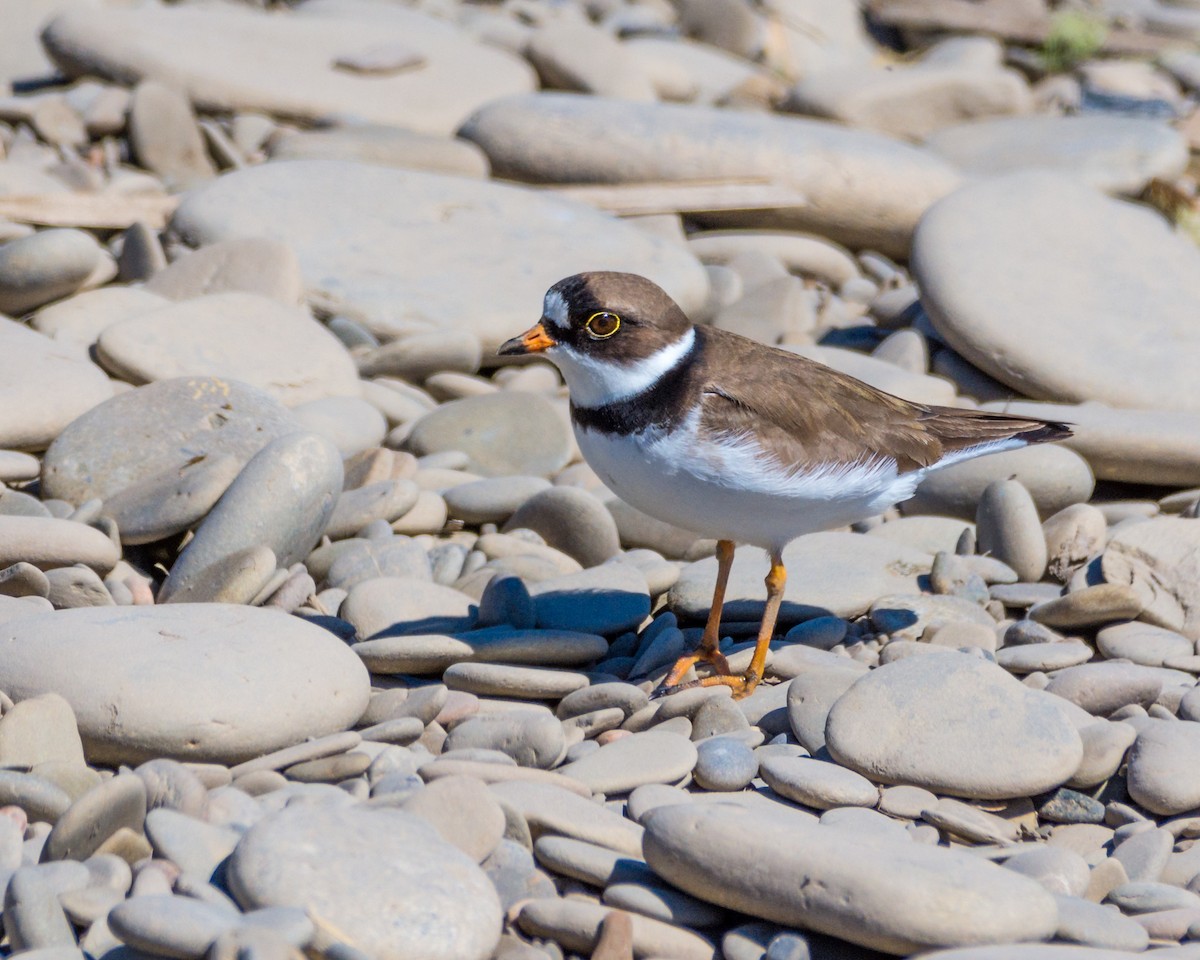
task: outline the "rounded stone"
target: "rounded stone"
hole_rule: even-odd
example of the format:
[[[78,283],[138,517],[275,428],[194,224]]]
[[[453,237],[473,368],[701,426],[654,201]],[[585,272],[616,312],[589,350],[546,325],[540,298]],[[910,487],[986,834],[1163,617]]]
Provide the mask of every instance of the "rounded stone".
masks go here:
[[[447,490],[444,495],[450,515],[467,523],[503,523],[532,496],[550,488],[550,483],[545,477],[518,475],[489,478],[459,485]]]
[[[69,345],[57,343],[19,323],[0,317],[0,447],[18,450],[44,450],[70,423],[113,396],[112,384],[102,370],[77,349]]]
[[[867,611],[877,597],[888,594],[919,594],[917,577],[930,571],[932,556],[881,538],[834,532],[808,534],[793,541],[782,554],[789,574],[778,622],[787,624],[831,614],[842,617],[856,617]],[[727,588],[724,617],[731,620],[755,620],[761,617],[766,597],[765,577],[769,565],[765,550],[745,546],[737,548]],[[718,563],[713,557],[687,565],[669,594],[669,608],[677,614],[702,621],[710,610]]]
[[[96,346],[100,363],[123,379],[136,383],[210,374],[244,382],[261,388],[289,407],[330,396],[353,396],[359,392],[357,371],[347,351],[336,338],[304,309],[252,293],[226,292],[180,302],[114,324],[103,331]]]
[[[442,839],[424,819],[398,810],[295,804],[260,821],[245,834],[228,863],[227,883],[244,910],[284,905],[304,909],[334,929],[348,932],[363,951],[382,960],[486,960],[496,947],[501,930],[501,907],[494,887],[472,859]]]
[[[238,918],[229,911],[189,897],[170,895],[149,895],[130,898],[117,905],[107,916],[107,923],[114,934],[129,947],[159,956],[190,958],[203,956],[221,934],[238,925]]]
[[[374,577],[354,584],[339,609],[339,615],[354,626],[359,638],[373,638],[379,635],[426,634],[441,632],[453,633],[470,629],[474,624],[476,608],[469,597],[451,588],[413,577],[389,577]]]
[[[302,428],[326,437],[336,445],[343,458],[347,459],[362,452],[379,448],[388,433],[388,422],[377,408],[358,396],[332,396],[309,401],[294,408],[293,413]]]
[[[175,561],[159,595],[160,602],[169,601],[176,593],[186,590],[210,568],[228,561],[234,555],[246,549],[265,547],[273,551],[278,565],[286,568],[306,557],[323,533],[332,514],[343,483],[342,459],[331,442],[314,434],[299,432],[279,437],[255,454],[216,504]]]
[[[1053,697],[1022,685],[1000,667],[971,656],[948,651],[936,655],[906,658],[881,666],[856,682],[831,708],[826,727],[827,747],[836,761],[878,782],[915,784],[940,793],[983,799],[998,799],[1027,796],[1057,787],[1073,774],[1082,756],[1082,742],[1066,711]]]
[[[468,776],[446,776],[431,781],[404,803],[402,809],[431,823],[442,838],[464,852],[477,863],[484,861],[500,842],[505,832],[506,819],[504,810],[482,781]]]
[[[866,247],[890,254],[904,253],[912,228],[927,206],[957,185],[959,174],[938,158],[887,137],[817,120],[679,104],[633,103],[619,99],[549,92],[494,100],[463,125],[460,135],[479,144],[489,156],[495,176],[535,182],[608,183],[719,179],[761,175],[806,197],[807,203],[702,217],[705,224],[808,231],[855,249]]]
[[[1118,584],[1132,584],[1138,595],[1147,599],[1144,619],[1179,630],[1184,636],[1200,641],[1200,522],[1190,517],[1153,517],[1144,523],[1128,524],[1114,532],[1103,556],[1101,565],[1106,581]]]
[[[102,574],[109,573],[120,559],[120,550],[112,540],[99,530],[82,523],[48,517],[14,516],[0,516],[0,570],[23,561],[44,570],[66,567],[80,563]]]
[[[53,59],[72,75],[83,73],[129,82],[149,78],[177,87],[198,108],[223,114],[260,113],[315,121],[338,115],[449,136],[476,106],[497,96],[531,89],[533,72],[516,56],[472,41],[459,29],[411,9],[372,11],[364,7],[319,8],[279,21],[261,11],[241,8],[185,9],[120,9],[114,17],[99,16],[90,7],[77,8],[53,20],[43,42]],[[419,57],[419,68],[376,74],[355,72],[346,62],[383,45],[398,45]],[[292,53],[277,64],[257,57],[262,49],[276,44]],[[229,60],[221,65],[212,51],[220,49]]]
[[[566,629],[608,635],[634,629],[650,614],[651,600],[645,576],[632,565],[614,561],[576,573],[544,580],[531,586],[530,594],[533,598],[539,626],[546,629]]]
[[[1200,411],[1200,395],[1189,359],[1200,350],[1200,334],[1193,319],[1200,304],[1200,252],[1155,211],[1110,199],[1060,174],[1029,172],[979,180],[937,203],[924,217],[914,237],[912,268],[922,292],[922,302],[937,330],[955,350],[986,373],[1032,399],[1072,401],[1100,400],[1121,407]],[[1135,314],[1145,318],[1137,330],[1146,343],[1172,343],[1171,351],[1146,353],[1128,350],[1128,317]],[[1177,284],[1155,282],[1160,277],[1182,278]],[[1011,289],[1013,276],[1023,277],[1019,290]],[[1068,262],[1060,255],[1063,250],[1073,251]]]
[[[1039,582],[1047,566],[1047,545],[1035,502],[1023,485],[1017,480],[994,481],[985,488],[976,509],[977,544],[979,552],[988,554],[1010,566],[1022,581]]]
[[[1163,688],[1163,677],[1154,670],[1133,664],[1101,661],[1058,670],[1045,688],[1046,692],[1067,700],[1091,714],[1103,717],[1122,707],[1133,704],[1146,708],[1155,702]]]
[[[1095,652],[1092,647],[1081,641],[1067,640],[1059,642],[1025,644],[1003,648],[996,653],[996,662],[1007,670],[1015,674],[1026,674],[1038,671],[1052,671],[1083,664],[1091,660]]]
[[[297,422],[279,402],[255,387],[214,377],[197,377],[159,382],[118,394],[73,421],[46,451],[42,476],[43,496],[79,504],[93,498],[105,500],[134,485],[178,476],[190,464],[229,456],[241,467],[268,442],[297,429]],[[131,449],[139,451],[136,457],[128,456]]]
[[[702,308],[708,293],[707,275],[697,259],[676,241],[658,238],[595,210],[518,187],[490,181],[339,161],[283,161],[228,172],[208,186],[189,192],[172,220],[172,228],[194,247],[235,236],[268,236],[288,242],[298,255],[307,288],[333,311],[344,311],[387,340],[412,328],[413,323],[473,333],[488,356],[505,340],[528,328],[549,285],[582,270],[634,270],[661,284],[686,311]],[[471,282],[448,282],[464,262],[472,263]],[[514,259],[528,266],[514,271]]]
[[[649,783],[676,783],[692,771],[697,761],[697,748],[688,738],[673,733],[650,730],[612,741],[592,753],[561,768],[558,772],[584,783],[595,793],[627,793],[639,786]]]
[[[823,810],[841,807],[873,807],[879,802],[879,790],[863,776],[832,763],[804,757],[768,756],[762,760],[760,773],[767,784],[778,794],[803,805]]]
[[[691,895],[787,926],[819,931],[867,947],[903,955],[938,946],[961,946],[1049,937],[1055,930],[1057,914],[1052,896],[1034,881],[962,852],[823,826],[786,812],[765,817],[752,809],[723,804],[683,804],[652,809],[645,817],[645,859],[657,874]]]
[[[1087,461],[1078,454],[1060,444],[1040,444],[1033,446],[978,457],[931,472],[920,484],[914,497],[902,504],[901,509],[906,515],[923,514],[939,514],[973,520],[984,492],[991,483],[1000,480],[1018,480],[1034,499],[1040,516],[1047,517],[1068,506],[1089,500],[1096,482]]]
[[[548,400],[536,394],[504,392],[492,395],[469,397],[443,404],[417,421],[407,441],[410,450],[420,456],[447,450],[460,450],[468,455],[468,471],[488,476],[501,476],[518,474],[549,476],[567,464],[572,447],[567,425]]]
[[[541,709],[530,709],[476,715],[456,724],[450,732],[445,744],[445,750],[480,749],[498,750],[515,760],[520,766],[546,769],[558,762],[566,751],[566,744],[563,726],[553,715]]]
[[[547,544],[575,558],[584,567],[593,567],[619,554],[621,546],[616,524],[612,516],[599,499],[586,491],[572,487],[558,486],[535,494],[521,505],[504,526],[505,531],[527,527],[539,534]]]
[[[68,295],[79,289],[102,263],[103,251],[90,234],[74,229],[48,229],[0,245],[0,313],[19,316],[35,308]]]
[[[94,763],[131,763],[162,756],[191,761],[235,762],[294,743],[347,728],[361,717],[369,699],[369,678],[360,660],[330,633],[301,620],[258,608],[209,604],[156,607],[82,608],[10,621],[1,626],[0,687],[17,701],[56,691],[73,706],[88,759]],[[54,667],[60,655],[76,666],[68,675]],[[45,657],[51,645],[57,656]]]
[[[735,737],[715,736],[696,744],[697,758],[693,774],[697,783],[707,791],[738,791],[746,787],[758,772],[759,762],[752,749],[745,743]]]
[[[443,681],[451,690],[462,690],[480,695],[539,700],[556,700],[588,685],[588,677],[581,673],[505,664],[460,662],[450,666],[443,672]]]
[[[1110,625],[1099,630],[1096,637],[1096,648],[1107,659],[1127,659],[1144,666],[1161,667],[1167,659],[1192,655],[1195,651],[1195,642],[1180,634],[1154,625],[1135,621]]]
[[[1074,116],[1040,115],[979,119],[969,123],[938,129],[924,143],[969,174],[988,177],[1026,169],[1056,170],[1097,189],[1114,193],[1137,194],[1151,178],[1174,179],[1187,163],[1187,148],[1179,133],[1166,124],[1149,118],[1100,113]]]
[[[1152,813],[1167,816],[1182,813],[1200,807],[1200,724],[1193,721],[1151,721],[1140,727],[1128,760],[1128,785],[1130,796],[1141,806]]]

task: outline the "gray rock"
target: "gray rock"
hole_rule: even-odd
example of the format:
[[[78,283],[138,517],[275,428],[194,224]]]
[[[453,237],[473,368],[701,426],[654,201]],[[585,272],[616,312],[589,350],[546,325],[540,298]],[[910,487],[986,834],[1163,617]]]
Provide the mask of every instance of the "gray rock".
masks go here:
[[[135,384],[210,373],[261,387],[289,407],[330,396],[356,396],[360,390],[355,366],[341,343],[303,308],[251,293],[232,291],[190,299],[114,323],[101,333],[95,350],[100,364],[121,378]]]
[[[486,876],[469,857],[444,840],[423,819],[399,810],[296,804],[268,817],[250,829],[239,843],[227,870],[229,887],[244,909],[281,905],[310,910],[335,929],[351,931],[360,947],[383,960],[484,960],[492,954],[500,935],[501,913],[496,893]]]
[[[1147,602],[1145,619],[1175,629],[1193,640],[1200,639],[1200,572],[1197,565],[1197,551],[1200,547],[1200,525],[1194,518],[1155,517],[1143,524],[1127,525],[1114,532],[1102,560],[1102,568],[1106,581],[1131,584]]]
[[[637,627],[650,612],[651,602],[644,575],[632,566],[612,561],[581,572],[544,580],[531,586],[538,624],[543,629],[567,629],[599,634],[617,634]]]
[[[602,923],[613,914],[607,907],[565,898],[549,898],[528,901],[522,908],[517,920],[521,930],[530,936],[552,940],[574,954],[586,953],[598,944]],[[685,960],[706,960],[714,955],[714,945],[706,939],[688,930],[634,913],[628,913],[630,948],[642,956],[667,956]]]
[[[0,317],[0,447],[21,450],[43,450],[74,420],[112,396],[112,385],[101,369],[69,345],[56,343],[18,323]]]
[[[475,145],[460,139],[442,135],[428,135],[390,125],[355,123],[350,125],[285,132],[272,138],[268,144],[269,155],[274,160],[354,160],[381,165],[476,177],[488,177],[489,165],[485,155]]]
[[[621,547],[616,523],[602,502],[590,493],[577,488],[559,486],[537,493],[525,501],[507,521],[503,530],[529,528],[539,534],[547,544],[573,557],[584,567],[593,567],[617,555]]]
[[[1096,956],[1109,951],[1122,951],[1126,956],[1145,950],[1150,938],[1147,929],[1132,919],[1122,916],[1120,912],[1076,896],[1055,895],[1060,920],[1054,939],[1069,944],[1078,944],[1099,949],[1089,950],[1087,956]]]
[[[156,383],[119,394],[70,423],[46,453],[43,470],[43,496],[81,503],[95,497],[106,501],[127,488],[146,482],[165,484],[185,471],[189,465],[228,456],[243,465],[269,442],[297,429],[296,422],[284,407],[261,390],[238,382],[209,377],[194,377]],[[179,520],[188,517],[188,525],[204,514],[181,510]],[[140,454],[135,459],[127,454],[134,446]]]
[[[278,564],[285,568],[305,557],[325,530],[344,480],[340,456],[329,441],[308,433],[295,433],[272,441],[252,458],[208,515],[175,562],[160,592],[160,602],[170,600],[210,567],[227,561],[233,554],[249,547],[266,546],[274,552]]]
[[[474,778],[462,776],[447,776],[432,781],[404,803],[402,809],[431,823],[442,838],[464,852],[476,862],[481,863],[494,851],[504,835],[506,822],[504,810],[483,782]]]
[[[551,475],[566,465],[571,451],[571,444],[567,426],[546,399],[535,394],[513,392],[461,399],[444,404],[422,417],[414,426],[408,440],[409,448],[419,456],[445,450],[461,450],[468,455],[468,470],[488,476],[499,476],[519,474]]]
[[[219,936],[239,924],[239,917],[231,911],[187,897],[170,895],[131,897],[108,913],[107,923],[114,934],[129,947],[157,956],[196,958],[203,957]]]
[[[481,695],[515,699],[556,700],[588,685],[587,674],[568,671],[490,663],[460,662],[449,666],[443,673],[443,682],[452,690],[462,690]]]
[[[352,624],[360,637],[371,638],[381,635],[426,634],[432,632],[454,632],[468,630],[474,625],[476,607],[468,596],[448,587],[411,577],[385,576],[362,581],[351,588],[339,611],[340,616]]]
[[[209,156],[189,98],[179,86],[151,80],[142,80],[133,90],[129,114],[129,140],[140,166],[156,174],[170,189],[185,189],[215,175],[216,170]]]
[[[1146,601],[1134,588],[1125,583],[1103,583],[1074,590],[1060,597],[1055,597],[1034,604],[1027,613],[1030,619],[1053,627],[1064,628],[1093,627],[1138,616],[1145,609]]]
[[[748,745],[733,737],[715,736],[697,744],[697,758],[693,774],[697,783],[707,791],[737,791],[746,787],[758,772],[758,759]]]
[[[308,401],[293,408],[293,412],[302,428],[323,436],[333,442],[345,460],[365,451],[379,450],[388,433],[388,421],[378,408],[359,396],[331,396]],[[358,484],[346,483],[346,489],[374,485],[368,483]]]
[[[486,150],[496,176],[539,182],[644,182],[763,174],[807,197],[808,203],[746,214],[705,217],[707,223],[801,230],[829,238],[853,248],[868,247],[892,254],[904,251],[913,226],[927,205],[956,186],[957,175],[945,164],[924,153],[882,136],[818,121],[689,106],[629,103],[621,100],[556,93],[544,93],[497,100],[480,110],[460,132]],[[530,151],[531,132],[554,128],[554,142]],[[798,162],[798,158],[824,158],[822,163]]]
[[[0,765],[32,768],[41,763],[61,763],[82,765],[85,761],[83,747],[74,714],[69,703],[56,693],[49,693],[16,703],[0,719]]]
[[[643,828],[600,804],[555,784],[512,780],[493,784],[491,789],[503,803],[515,809],[526,821],[535,838],[549,834],[585,841],[634,858],[641,858]]]
[[[259,294],[292,305],[301,302],[303,290],[299,264],[292,249],[285,242],[256,236],[229,239],[186,254],[158,272],[141,288],[169,300],[180,301],[222,292],[236,291]]]
[[[514,759],[518,765],[546,769],[555,765],[565,753],[566,743],[562,724],[552,715],[542,709],[531,709],[495,713],[482,713],[458,723],[450,732],[445,745],[445,750],[480,749],[497,750]]]
[[[792,680],[787,692],[787,710],[790,727],[797,741],[813,754],[825,747],[825,730],[829,712],[833,705],[862,675],[862,671],[852,669],[849,662],[844,670],[834,667],[823,669],[814,669],[801,673]]]
[[[71,948],[75,946],[74,934],[59,902],[56,886],[43,868],[27,866],[16,871],[8,882],[4,897],[5,931],[15,950],[25,952]]]
[[[1131,664],[1096,662],[1059,670],[1045,688],[1047,692],[1063,698],[1097,716],[1105,716],[1122,707],[1131,704],[1147,707],[1155,701],[1162,690],[1163,678],[1152,670]]]
[[[1200,283],[1144,286],[1145,276],[1200,277],[1200,254],[1153,211],[1111,200],[1066,176],[1032,171],[982,180],[962,189],[928,213],[914,238],[912,267],[931,321],[954,349],[985,372],[1030,398],[1079,402],[1095,398],[1119,406],[1198,411],[1200,396],[1185,360],[1197,343],[1192,317],[1200,300]],[[1125,318],[1132,308],[1153,319],[1141,331],[1149,340],[1175,343],[1171,358],[1155,358],[1152,365],[1124,349]],[[1016,299],[1004,295],[1012,275],[1025,278]],[[1068,269],[1056,254],[1065,248],[1076,252]],[[1124,238],[1119,250],[1110,245],[1113,236]]]
[[[659,875],[692,895],[790,926],[818,930],[861,945],[902,954],[928,948],[1050,937],[1057,922],[1052,897],[1035,882],[960,852],[876,837],[864,838],[845,830],[816,825],[788,813],[769,818],[770,830],[762,829],[763,819],[750,810],[726,805],[691,804],[659,808],[646,815],[645,851],[648,863]],[[697,833],[703,834],[706,843],[694,843]]]
[[[700,308],[707,298],[707,277],[697,260],[677,243],[654,237],[601,213],[512,186],[463,177],[449,177],[348,162],[310,161],[265,164],[228,174],[189,195],[174,216],[172,227],[196,247],[235,236],[270,236],[293,245],[308,288],[336,310],[350,312],[369,329],[390,339],[419,322],[438,328],[468,330],[478,338],[486,355],[529,326],[531,314],[551,283],[584,269],[636,270],[664,286],[686,311]],[[444,283],[445,272],[466,261],[476,264],[469,284]],[[537,267],[524,272],[509,269],[512,254]],[[347,228],[353,222],[355,255],[347,257]],[[427,18],[407,10],[395,10],[399,17]],[[499,94],[489,77],[487,98]],[[323,196],[327,203],[311,204],[311,196]],[[447,207],[456,211],[452,219],[442,216]],[[517,465],[509,472],[532,472]]]
[[[1020,482],[1015,480],[994,481],[984,490],[976,509],[976,520],[979,551],[990,555],[1010,566],[1022,581],[1038,582],[1047,568],[1047,545],[1034,500]]]
[[[908,783],[959,796],[993,798],[1027,796],[1060,785],[1076,770],[1082,756],[1082,744],[1066,710],[1047,694],[1023,686],[997,666],[964,654],[949,651],[925,657],[911,657],[884,665],[857,681],[831,708],[826,726],[827,748],[838,762],[883,783]],[[895,737],[879,738],[878,729],[896,730]],[[983,711],[989,717],[986,724],[977,721]]]
[[[550,482],[543,477],[515,475],[490,478],[460,485],[446,491],[445,498],[451,516],[469,523],[503,523],[532,496],[550,488]]]
[[[905,514],[942,514],[974,520],[983,491],[994,481],[1014,479],[1021,482],[1033,498],[1041,517],[1049,516],[1070,505],[1088,500],[1094,487],[1094,478],[1087,462],[1077,454],[1059,444],[1045,444],[992,454],[948,466],[930,473],[921,483],[914,497],[901,506]]]
[[[1195,642],[1177,633],[1147,623],[1132,622],[1112,625],[1103,628],[1097,632],[1096,641],[1097,650],[1109,659],[1127,659],[1144,666],[1161,667],[1165,661],[1175,657],[1191,656],[1195,651]]]
[[[19,562],[27,562],[44,570],[83,564],[101,574],[106,574],[117,564],[120,554],[117,545],[101,531],[82,523],[48,517],[10,516],[0,515],[0,568],[7,568]]]
[[[140,834],[146,815],[146,791],[141,779],[131,774],[121,774],[100,783],[77,799],[57,820],[47,839],[41,855],[44,862],[64,859],[85,860],[98,850],[102,844],[123,828]]]
[[[1056,170],[1108,193],[1138,194],[1152,177],[1171,178],[1185,161],[1186,152],[1177,132],[1164,123],[1146,118],[1096,114],[1072,116],[1042,115],[986,119],[938,130],[926,139],[926,145],[969,174],[991,176],[1028,169]]]
[[[283,614],[246,607],[207,604],[120,608],[82,608],[6,622],[0,637],[4,650],[0,687],[17,701],[55,691],[73,706],[89,761],[110,763],[131,762],[162,756],[201,761],[233,762],[295,742],[346,728],[361,716],[369,696],[367,673],[358,659],[327,631]],[[44,657],[45,644],[52,643],[78,667],[67,677]],[[133,677],[155,676],[155,683],[129,682]],[[122,724],[111,723],[115,713]]]
[[[258,10],[236,8],[122,10],[119,16],[105,19],[89,8],[73,10],[54,20],[44,40],[49,56],[70,74],[89,73],[123,81],[148,77],[176,85],[200,109],[225,113],[245,111],[318,120],[337,114],[427,132],[449,134],[478,105],[499,95],[532,89],[532,71],[511,54],[472,42],[461,32],[420,12],[405,10],[373,11],[359,7],[316,8],[281,24]],[[338,60],[389,42],[398,43],[422,56],[423,67],[382,76],[355,73],[337,65]],[[284,64],[274,67],[255,59],[254,52],[273,42],[284,42],[295,55]],[[220,69],[210,55],[213,44],[225,44],[232,65]],[[172,48],[174,56],[163,59],[157,53]]]
[[[1200,806],[1200,778],[1196,761],[1200,753],[1200,725],[1193,721],[1152,721],[1141,725],[1128,758],[1128,786],[1130,795],[1140,806],[1153,813],[1163,815],[1179,814]]]
[[[627,793],[645,783],[675,783],[690,773],[697,763],[697,748],[690,740],[672,733],[650,730],[615,740],[583,758],[560,768],[559,772],[580,781],[597,793]]]
[[[824,810],[840,807],[874,807],[879,799],[879,790],[867,779],[852,771],[824,761],[801,757],[768,756],[761,761],[760,774],[775,793],[806,806]]]
[[[50,229],[0,245],[0,312],[16,317],[51,301],[60,299],[78,290],[103,262],[103,251],[90,234],[74,229]]]
[[[817,616],[832,614],[843,617],[857,617],[866,611],[877,597],[886,594],[918,594],[917,575],[929,572],[933,557],[902,545],[877,538],[845,533],[815,533],[798,538],[785,549],[783,558],[789,574],[779,618],[780,624],[791,624]],[[723,616],[731,620],[755,620],[761,616],[766,594],[764,579],[769,565],[764,550],[752,547],[737,548],[727,590]],[[710,609],[716,577],[716,559],[712,557],[686,566],[669,594],[669,607],[680,616],[703,620]]]

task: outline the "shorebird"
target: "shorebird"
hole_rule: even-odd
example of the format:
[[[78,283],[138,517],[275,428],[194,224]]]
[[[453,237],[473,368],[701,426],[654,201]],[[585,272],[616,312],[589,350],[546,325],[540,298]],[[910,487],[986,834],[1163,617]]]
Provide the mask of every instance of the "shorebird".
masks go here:
[[[541,318],[530,330],[500,346],[501,355],[541,354],[558,367],[568,387],[572,423],[582,454],[604,483],[621,498],[647,514],[717,541],[718,572],[712,605],[698,649],[678,660],[655,694],[696,686],[728,685],[736,697],[748,696],[761,681],[786,582],[783,548],[802,534],[839,527],[873,516],[912,496],[926,473],[977,456],[1071,436],[1066,423],[908,402],[804,357],[716,328],[694,324],[661,288],[637,274],[592,271],[563,279],[546,292]],[[768,550],[767,599],[749,669],[733,674],[719,648],[721,610],[734,553],[739,541]],[[703,660],[716,671],[702,679],[681,683],[689,668]]]

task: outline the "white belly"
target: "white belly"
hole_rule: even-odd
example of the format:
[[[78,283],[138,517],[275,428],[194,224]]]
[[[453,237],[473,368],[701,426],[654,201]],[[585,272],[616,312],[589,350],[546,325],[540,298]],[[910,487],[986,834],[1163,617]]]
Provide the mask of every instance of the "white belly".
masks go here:
[[[610,436],[596,431],[575,429],[578,444],[588,463],[614,492],[644,513],[705,536],[779,549],[802,534],[839,527],[874,515],[912,495],[924,471],[898,476],[894,460],[845,467],[825,466],[807,473],[784,469],[766,458],[755,442],[735,437],[718,443],[698,443],[694,419],[669,433],[653,430],[629,436]]]

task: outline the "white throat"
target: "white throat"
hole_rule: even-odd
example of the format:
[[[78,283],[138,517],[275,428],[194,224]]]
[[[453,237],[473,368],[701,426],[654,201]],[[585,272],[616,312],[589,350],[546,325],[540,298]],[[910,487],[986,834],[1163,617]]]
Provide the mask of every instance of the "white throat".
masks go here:
[[[630,364],[623,364],[583,355],[566,345],[557,346],[548,352],[548,358],[558,366],[568,386],[572,401],[576,407],[597,407],[629,398],[646,390],[679,364],[692,349],[695,341],[695,328],[690,328],[679,339],[661,348],[650,356]]]

